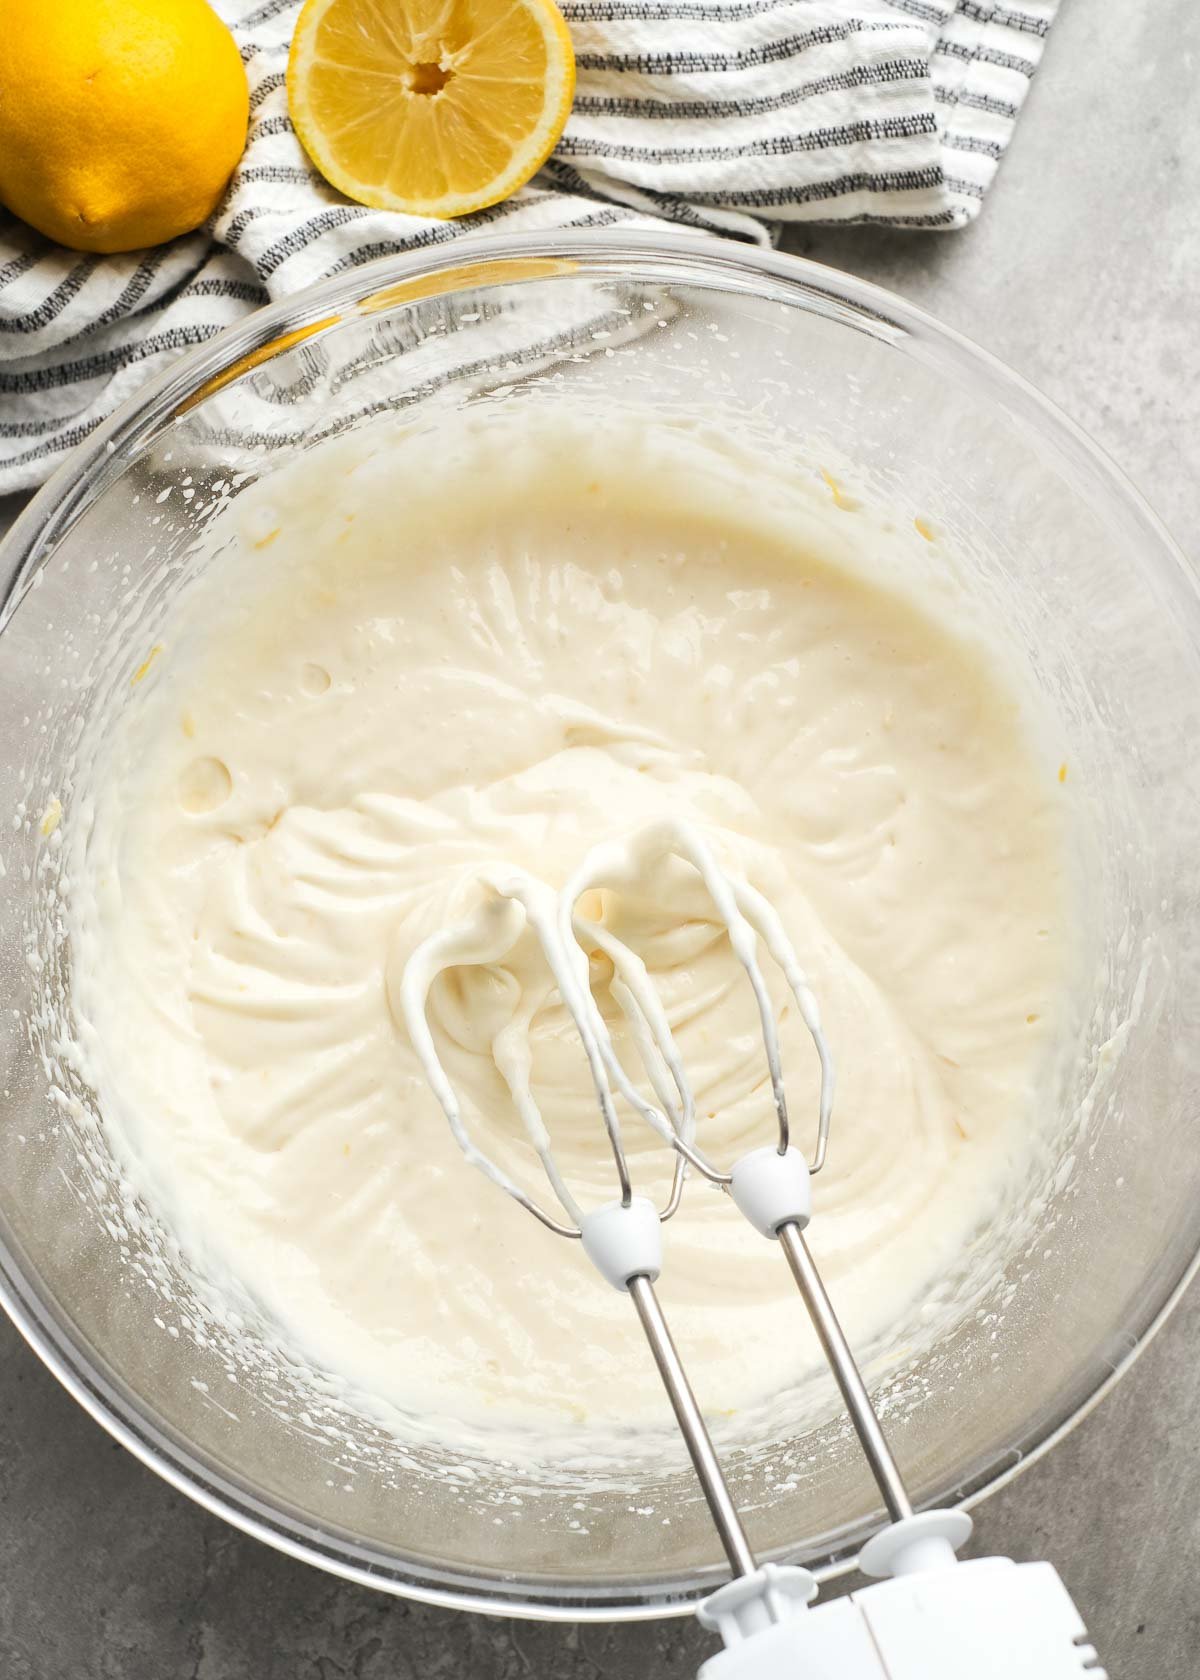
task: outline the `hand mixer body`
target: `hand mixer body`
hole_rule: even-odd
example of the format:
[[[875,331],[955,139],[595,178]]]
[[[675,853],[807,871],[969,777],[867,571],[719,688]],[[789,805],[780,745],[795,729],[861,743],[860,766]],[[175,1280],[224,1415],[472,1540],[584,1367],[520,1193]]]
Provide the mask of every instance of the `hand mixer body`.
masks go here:
[[[745,1639],[735,1638],[699,1668],[699,1680],[1106,1680],[1080,1617],[1056,1571],[1047,1563],[1016,1564],[1006,1558],[973,1560],[881,1582],[781,1622]],[[701,1623],[721,1633],[717,1593],[699,1611]]]
[[[1078,1613],[1053,1567],[991,1558],[959,1564],[955,1554],[972,1532],[969,1516],[952,1510],[915,1513],[894,1457],[803,1235],[811,1214],[810,1178],[824,1163],[832,1107],[833,1067],[815,999],[779,917],[754,887],[723,872],[707,839],[691,825],[669,821],[628,839],[595,847],[558,895],[529,876],[500,867],[485,876],[490,898],[473,921],[431,936],[410,958],[402,985],[403,1012],[430,1084],[468,1158],[559,1237],[577,1238],[605,1281],[631,1296],[735,1577],[698,1608],[699,1620],[722,1637],[726,1648],[701,1666],[702,1680],[1050,1680],[1105,1680]],[[817,1584],[804,1568],[757,1563],[655,1292],[662,1265],[661,1225],[678,1209],[688,1165],[721,1187],[760,1235],[781,1245],[892,1522],[864,1547],[859,1566],[878,1582],[831,1604],[809,1609]],[[429,990],[440,972],[465,962],[494,962],[527,928],[536,936],[582,1042],[616,1169],[620,1197],[588,1212],[580,1208],[559,1173],[524,1063],[509,1090],[565,1219],[537,1202],[473,1144],[436,1049],[425,1012]],[[695,1143],[695,1102],[667,1019],[636,953],[576,910],[587,890],[631,878],[646,863],[672,854],[691,864],[708,890],[757,1000],[779,1130],[776,1142],[747,1153],[724,1172]],[[774,1010],[757,959],[759,940],[782,969],[822,1064],[817,1142],[811,1166],[791,1143]],[[617,1092],[675,1151],[675,1178],[662,1210],[633,1192],[617,1114]],[[584,939],[612,960],[614,994],[629,1023],[656,1101],[647,1100],[622,1065],[590,987]]]

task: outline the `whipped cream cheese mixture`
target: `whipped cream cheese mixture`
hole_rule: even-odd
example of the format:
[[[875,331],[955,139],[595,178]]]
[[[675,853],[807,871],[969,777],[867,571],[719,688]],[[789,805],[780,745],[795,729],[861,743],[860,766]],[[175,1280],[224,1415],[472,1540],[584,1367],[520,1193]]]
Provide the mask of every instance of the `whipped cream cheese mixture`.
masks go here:
[[[399,1011],[399,979],[416,944],[477,906],[488,869],[514,865],[558,888],[594,842],[682,815],[778,907],[818,996],[839,1079],[828,1165],[817,1181],[811,1241],[850,1334],[860,1347],[911,1334],[948,1278],[993,1265],[989,1221],[1027,1167],[1051,1082],[1071,958],[1068,852],[1059,756],[1010,658],[981,632],[947,558],[916,528],[847,509],[813,468],[774,466],[694,429],[598,423],[566,411],[541,421],[459,420],[453,433],[394,431],[327,445],[250,489],[209,528],[226,545],[174,608],[119,717],[108,721],[74,833],[74,1003],[92,1077],[133,1181],[213,1275],[232,1275],[255,1294],[306,1356],[372,1394],[444,1419],[577,1432],[658,1417],[665,1403],[624,1299],[602,1285],[575,1244],[553,1237],[464,1161],[423,1078]],[[795,1383],[817,1362],[786,1267],[719,1193],[694,1180],[667,1232],[662,1297],[706,1409],[735,1414]],[[568,1183],[586,1207],[615,1193],[584,1057],[552,989],[523,945],[508,962],[445,974],[430,995],[436,1043],[482,1144],[541,1191],[491,1038],[529,1002],[532,1081]],[[638,947],[667,1006],[698,1100],[701,1143],[721,1162],[775,1134],[753,999],[714,915],[680,863],[671,892],[599,894],[589,907]],[[780,980],[776,991],[795,1142],[811,1150],[816,1128],[817,1058]],[[661,1143],[629,1115],[625,1124],[637,1189],[661,1196],[672,1165]],[[599,953],[592,982],[622,1044]]]

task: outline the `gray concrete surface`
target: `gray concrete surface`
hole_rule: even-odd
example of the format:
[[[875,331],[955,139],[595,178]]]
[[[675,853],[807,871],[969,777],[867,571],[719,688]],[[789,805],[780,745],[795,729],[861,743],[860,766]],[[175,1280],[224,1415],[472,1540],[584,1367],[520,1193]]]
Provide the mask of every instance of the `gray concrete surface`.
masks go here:
[[[1200,430],[1200,105],[1196,93],[1200,15],[1190,1],[1067,0],[1017,136],[979,223],[945,239],[820,230],[795,237],[790,247],[873,278],[919,301],[1021,370],[1088,428],[1129,471],[1196,557],[1196,438]],[[469,1680],[617,1680],[627,1674],[662,1680],[689,1675],[709,1644],[684,1622],[576,1629],[468,1617],[402,1604],[336,1582],[240,1537],[181,1498],[127,1456],[74,1406],[5,1324],[0,1324],[0,1677],[5,1680],[397,1680],[416,1675]],[[1115,1680],[1177,1680],[1200,1673],[1200,1300],[1194,1290],[1130,1375],[1066,1442],[980,1512],[975,1550],[1054,1558],[1067,1576]]]

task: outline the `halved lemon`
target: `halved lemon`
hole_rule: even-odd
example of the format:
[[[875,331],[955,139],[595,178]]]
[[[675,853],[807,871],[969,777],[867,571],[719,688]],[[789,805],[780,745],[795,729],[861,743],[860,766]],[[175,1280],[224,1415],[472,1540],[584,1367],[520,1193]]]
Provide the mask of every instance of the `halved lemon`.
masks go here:
[[[290,115],[298,136],[321,174],[347,196],[373,207],[439,218],[457,217],[499,202],[525,183],[545,161],[564,128],[575,89],[574,55],[567,27],[553,0],[307,0],[297,21],[290,52],[287,80]]]

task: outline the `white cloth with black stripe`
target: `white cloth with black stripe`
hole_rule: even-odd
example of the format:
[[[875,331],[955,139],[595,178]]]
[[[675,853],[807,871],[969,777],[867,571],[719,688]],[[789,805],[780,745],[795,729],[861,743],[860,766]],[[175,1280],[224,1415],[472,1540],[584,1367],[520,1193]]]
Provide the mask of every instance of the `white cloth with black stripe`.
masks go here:
[[[565,0],[580,73],[572,116],[553,158],[531,184],[503,205],[459,223],[438,223],[349,204],[314,173],[288,122],[285,82],[287,47],[300,0],[214,0],[239,40],[250,81],[252,109],[248,146],[217,216],[203,230],[154,251],[96,258],[65,251],[5,214],[0,223],[0,494],[42,481],[70,447],[162,365],[262,303],[376,256],[451,239],[470,226],[529,231],[664,219],[767,243],[782,221],[873,222],[915,229],[954,229],[973,218],[998,165],[1038,60],[1058,0],[858,0]]]

